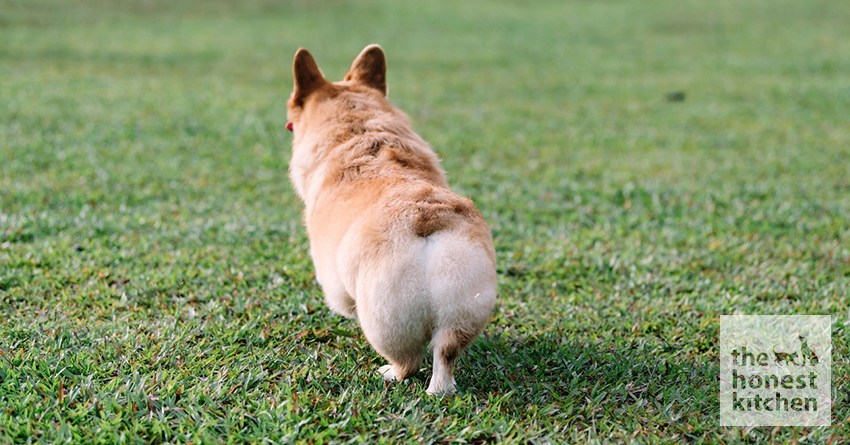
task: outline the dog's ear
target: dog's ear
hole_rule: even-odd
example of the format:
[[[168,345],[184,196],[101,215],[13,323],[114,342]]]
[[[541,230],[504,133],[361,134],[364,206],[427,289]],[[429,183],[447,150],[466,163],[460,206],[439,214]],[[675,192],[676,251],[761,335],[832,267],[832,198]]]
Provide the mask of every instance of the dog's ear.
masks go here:
[[[310,53],[305,48],[299,48],[294,56],[293,65],[293,76],[294,82],[293,97],[297,103],[302,104],[307,97],[327,82],[324,78],[316,62]]]
[[[387,95],[386,74],[386,61],[384,53],[380,46],[376,44],[372,44],[363,49],[354,61],[344,80],[349,81],[354,81],[376,89],[384,95]]]

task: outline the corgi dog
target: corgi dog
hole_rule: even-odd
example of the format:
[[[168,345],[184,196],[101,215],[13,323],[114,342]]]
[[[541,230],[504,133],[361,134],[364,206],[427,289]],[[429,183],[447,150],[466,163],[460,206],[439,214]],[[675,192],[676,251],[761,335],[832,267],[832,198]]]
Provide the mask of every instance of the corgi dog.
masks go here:
[[[327,82],[311,54],[304,48],[297,50],[293,63],[294,88],[287,103],[288,129],[294,133],[290,168],[291,182],[305,206],[304,214],[316,276],[331,311],[357,319],[369,344],[390,363],[378,369],[385,380],[402,380],[417,372],[427,347],[433,351],[433,374],[426,392],[434,396],[455,393],[454,365],[461,351],[481,332],[493,309],[497,291],[496,258],[490,230],[471,200],[451,192],[435,152],[412,128],[408,118],[387,100],[386,59],[380,45],[368,45],[356,58],[342,81]]]

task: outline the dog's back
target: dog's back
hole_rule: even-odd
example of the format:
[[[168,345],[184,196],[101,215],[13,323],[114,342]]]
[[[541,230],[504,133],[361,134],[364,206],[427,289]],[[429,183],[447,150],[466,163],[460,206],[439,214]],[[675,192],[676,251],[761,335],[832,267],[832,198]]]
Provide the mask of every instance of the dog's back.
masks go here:
[[[403,379],[417,371],[426,345],[430,344],[434,351],[434,374],[428,389],[429,394],[454,392],[453,363],[462,349],[481,331],[494,305],[496,293],[495,255],[489,229],[472,202],[449,191],[433,150],[412,130],[406,117],[385,100],[383,51],[371,45],[358,57],[345,81],[336,84],[314,80],[321,75],[308,53],[298,51],[294,65],[296,87],[288,107],[295,131],[291,172],[297,190],[306,203],[306,219],[318,278],[330,307],[344,315],[357,317],[368,340],[391,364],[381,369],[386,379]],[[299,75],[303,83],[313,83],[311,95],[299,90]]]

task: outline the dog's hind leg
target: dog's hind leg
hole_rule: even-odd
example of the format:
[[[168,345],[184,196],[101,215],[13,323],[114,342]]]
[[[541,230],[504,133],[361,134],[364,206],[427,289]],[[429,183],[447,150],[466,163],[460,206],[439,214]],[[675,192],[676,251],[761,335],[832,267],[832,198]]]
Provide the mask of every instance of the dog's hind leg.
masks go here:
[[[414,374],[418,371],[421,361],[422,356],[421,355],[412,356],[394,360],[390,359],[390,364],[382,366],[378,369],[379,372],[385,381],[401,381]]]
[[[450,395],[455,393],[456,389],[456,382],[454,376],[454,369],[455,363],[463,348],[475,337],[459,329],[446,329],[436,334],[433,343],[433,371],[430,383],[426,391],[430,395]]]
[[[369,305],[368,299],[364,299],[364,304],[357,305],[357,313],[361,328],[367,340],[378,353],[390,363],[380,367],[378,371],[386,381],[401,381],[417,372],[421,362],[428,336],[428,328],[421,323],[417,323],[415,319],[404,318],[404,314],[418,314],[419,310],[398,310],[406,308],[389,305],[378,307]]]

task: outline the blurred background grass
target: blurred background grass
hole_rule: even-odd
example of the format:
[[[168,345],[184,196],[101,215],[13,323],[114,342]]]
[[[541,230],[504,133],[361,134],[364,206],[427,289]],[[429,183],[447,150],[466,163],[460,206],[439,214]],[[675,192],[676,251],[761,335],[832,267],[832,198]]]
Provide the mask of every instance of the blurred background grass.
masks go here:
[[[850,283],[850,76],[849,3],[833,1],[646,1],[436,2],[104,1],[0,0],[0,310],[5,320],[0,331],[0,438],[7,440],[144,441],[235,440],[437,440],[672,441],[847,440],[847,318]],[[440,154],[454,187],[475,199],[494,229],[502,292],[493,323],[462,360],[457,380],[466,391],[451,401],[422,399],[424,378],[385,389],[373,372],[381,363],[352,323],[327,314],[312,274],[297,201],[287,181],[290,136],[283,129],[292,55],[299,45],[311,49],[328,77],[339,80],[363,45],[379,42],[388,54],[390,96]],[[716,344],[719,313],[834,314],[835,376],[833,428],[727,429],[718,427]]]

